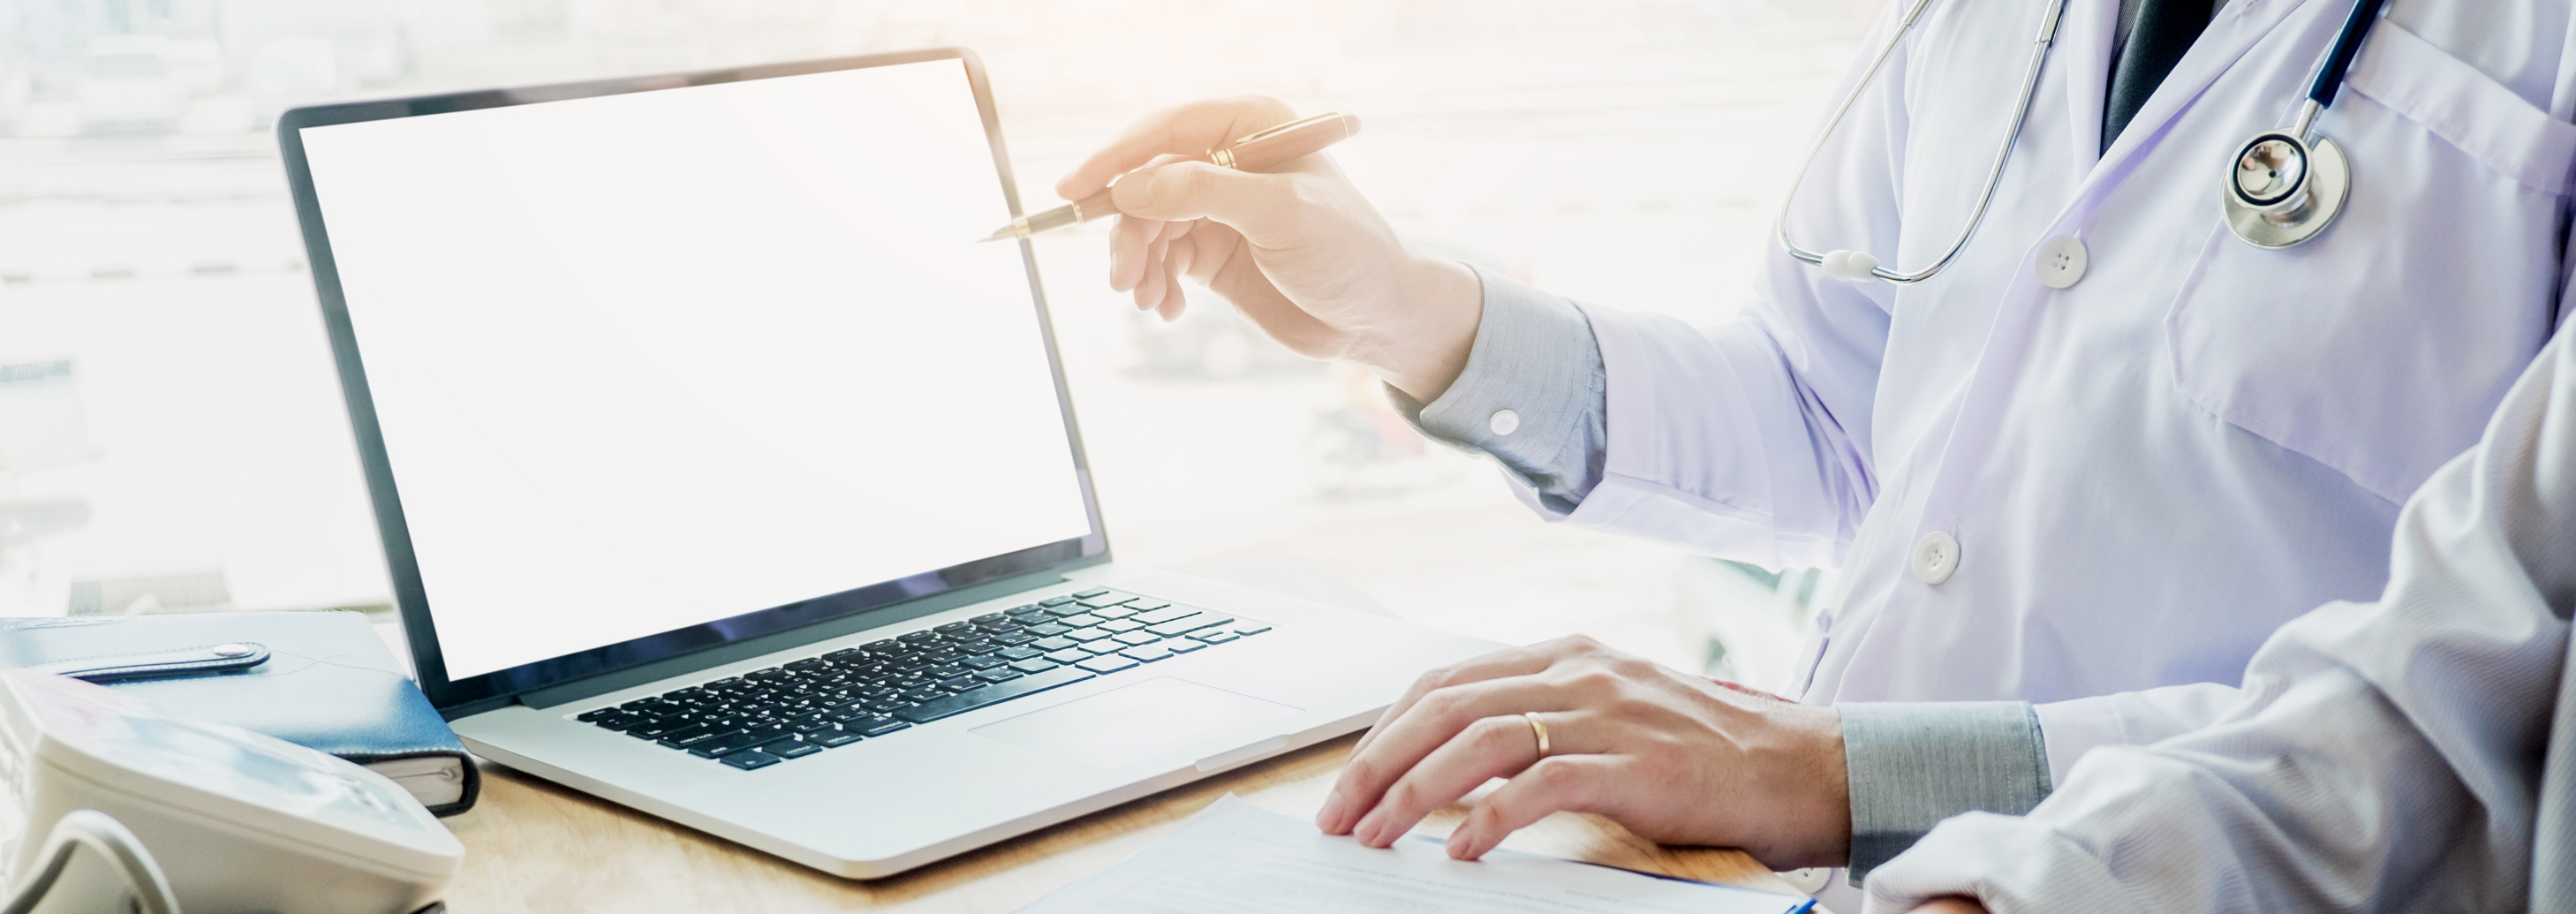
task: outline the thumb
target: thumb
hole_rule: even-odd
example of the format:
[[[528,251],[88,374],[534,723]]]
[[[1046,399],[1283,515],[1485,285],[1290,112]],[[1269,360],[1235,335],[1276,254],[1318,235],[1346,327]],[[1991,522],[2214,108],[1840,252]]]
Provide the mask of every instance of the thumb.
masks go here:
[[[1205,218],[1230,226],[1257,245],[1276,246],[1267,242],[1283,237],[1305,218],[1292,174],[1254,174],[1223,168],[1207,162],[1178,162],[1125,175],[1111,185],[1112,197],[1121,214],[1160,221],[1186,221]]]

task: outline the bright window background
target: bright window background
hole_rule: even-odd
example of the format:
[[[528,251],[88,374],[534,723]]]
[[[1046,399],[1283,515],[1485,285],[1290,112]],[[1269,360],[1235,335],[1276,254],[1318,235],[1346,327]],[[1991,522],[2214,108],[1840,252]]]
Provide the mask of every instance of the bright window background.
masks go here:
[[[1225,92],[1268,91],[1305,110],[1359,114],[1367,132],[1334,153],[1401,230],[1424,244],[1589,302],[1723,319],[1810,129],[1880,0],[841,0],[0,0],[0,615],[380,606],[388,600],[383,567],[267,122],[291,104],[950,45],[974,47],[987,61],[1026,205],[1043,207],[1053,179],[1130,119],[1159,106]],[[1772,685],[1787,671],[1814,574],[1775,576],[1646,544],[1543,525],[1511,499],[1489,466],[1423,443],[1385,411],[1372,382],[1285,354],[1221,308],[1201,308],[1171,327],[1141,318],[1105,288],[1104,224],[1041,239],[1037,248],[1113,544],[1121,558],[1372,604],[1416,621],[1520,643],[1580,630],[1666,662]]]

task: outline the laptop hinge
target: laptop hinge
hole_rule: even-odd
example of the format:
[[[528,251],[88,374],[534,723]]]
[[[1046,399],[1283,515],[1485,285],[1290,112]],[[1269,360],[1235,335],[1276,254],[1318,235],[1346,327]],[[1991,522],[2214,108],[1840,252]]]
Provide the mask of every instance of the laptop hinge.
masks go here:
[[[664,678],[673,677],[885,625],[890,625],[961,606],[1063,582],[1066,565],[1060,564],[1044,570],[941,593],[891,606],[765,635],[643,665],[531,690],[517,695],[518,703],[541,709],[579,701]]]

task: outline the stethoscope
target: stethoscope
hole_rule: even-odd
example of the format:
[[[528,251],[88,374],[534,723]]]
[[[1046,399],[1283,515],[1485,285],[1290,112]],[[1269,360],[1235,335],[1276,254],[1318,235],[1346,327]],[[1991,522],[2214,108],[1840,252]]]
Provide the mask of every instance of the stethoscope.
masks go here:
[[[2316,237],[2340,212],[2350,189],[2349,163],[2339,145],[2315,132],[2315,118],[2334,101],[2349,66],[2385,0],[2357,0],[2328,55],[2319,65],[2291,127],[2259,133],[2240,146],[2221,185],[2222,208],[2229,228],[2243,241],[2265,248],[2286,248]],[[1836,108],[1802,164],[1775,228],[1780,245],[1791,258],[1821,266],[1828,275],[1854,283],[1876,279],[1902,285],[1925,281],[1950,265],[1984,219],[2028,114],[2066,0],[2051,0],[2036,36],[2011,125],[1995,153],[1973,213],[1939,258],[1916,270],[1899,272],[1865,252],[1840,249],[1819,253],[1802,248],[1790,239],[1787,222],[1796,194],[1826,142],[1933,1],[1916,0],[1896,32]]]

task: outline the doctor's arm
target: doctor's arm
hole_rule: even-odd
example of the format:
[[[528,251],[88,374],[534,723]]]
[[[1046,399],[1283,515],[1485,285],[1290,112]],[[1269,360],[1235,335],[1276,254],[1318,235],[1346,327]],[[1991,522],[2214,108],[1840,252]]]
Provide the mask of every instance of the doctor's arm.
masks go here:
[[[2389,583],[2377,603],[2329,603],[2283,626],[2248,664],[2240,702],[2213,725],[2149,746],[2108,747],[2088,754],[2056,793],[2025,817],[1968,815],[1944,823],[1870,880],[1871,910],[1899,910],[1933,897],[1973,895],[1995,911],[2050,910],[2565,909],[2576,889],[2563,863],[2576,840],[2564,784],[2543,778],[2576,758],[2576,679],[2568,679],[2569,607],[2576,604],[2576,390],[2576,336],[2562,331],[2508,394],[2477,447],[2444,466],[2409,500],[2396,527]]]

